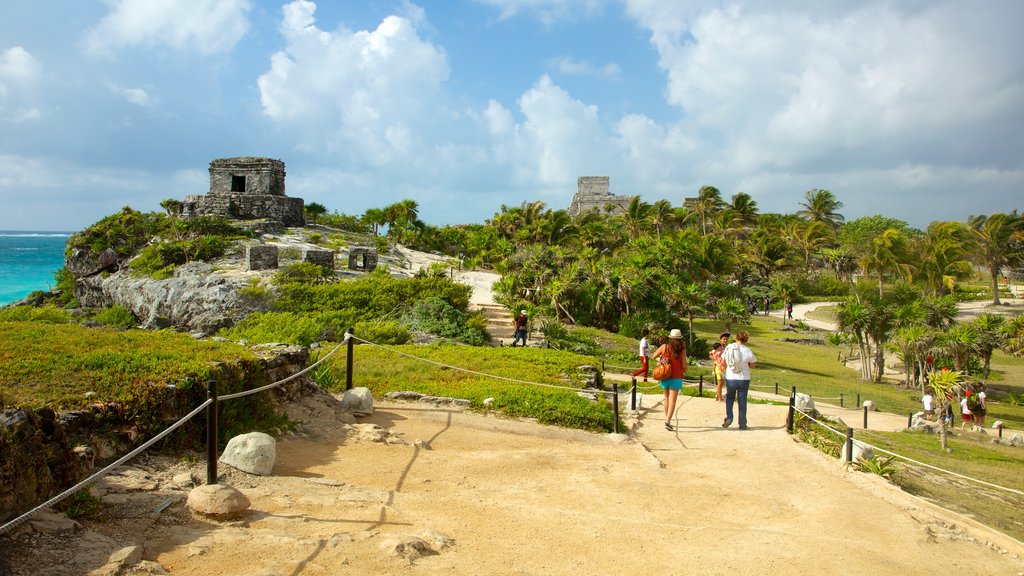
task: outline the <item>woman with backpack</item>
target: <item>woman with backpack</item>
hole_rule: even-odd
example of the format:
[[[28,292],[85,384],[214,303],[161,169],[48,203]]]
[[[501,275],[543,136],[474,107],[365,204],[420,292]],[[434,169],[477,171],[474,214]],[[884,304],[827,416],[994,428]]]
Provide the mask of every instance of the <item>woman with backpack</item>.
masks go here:
[[[725,375],[727,392],[726,397],[726,417],[722,423],[722,427],[729,427],[733,421],[733,404],[734,398],[738,405],[739,429],[743,430],[747,429],[747,399],[750,383],[750,369],[755,368],[757,360],[754,354],[746,345],[750,335],[745,331],[739,331],[736,336],[736,341],[728,345],[723,353],[726,363],[726,370]]]
[[[674,430],[671,421],[674,415],[678,394],[682,387],[682,380],[686,373],[687,363],[686,350],[681,329],[672,329],[669,335],[668,342],[658,348],[651,356],[651,360],[660,359],[659,364],[663,362],[668,364],[669,368],[668,375],[659,381],[664,393],[665,430]]]

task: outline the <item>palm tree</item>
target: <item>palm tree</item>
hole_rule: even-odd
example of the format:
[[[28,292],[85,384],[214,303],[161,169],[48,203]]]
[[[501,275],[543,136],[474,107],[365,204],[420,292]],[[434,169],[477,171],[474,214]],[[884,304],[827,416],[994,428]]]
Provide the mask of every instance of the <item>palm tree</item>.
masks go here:
[[[689,344],[693,346],[694,332],[693,322],[695,314],[704,310],[704,305],[708,298],[708,292],[696,283],[675,283],[666,296],[671,310],[676,310],[688,318],[689,338]]]
[[[749,239],[747,246],[748,262],[756,268],[760,276],[767,282],[771,282],[771,275],[774,271],[789,266],[791,253],[789,246],[780,235],[768,231],[762,228],[754,232]]]
[[[639,196],[634,196],[631,200],[622,214],[617,218],[629,232],[629,239],[636,238],[643,230],[644,226],[650,219],[650,215],[652,211],[651,205],[641,201]]]
[[[661,240],[661,229],[670,225],[675,221],[676,214],[669,201],[664,199],[660,199],[651,206],[651,210],[649,216],[650,220],[656,231],[658,240]]]
[[[805,201],[799,204],[804,208],[796,212],[797,215],[807,218],[812,221],[822,222],[834,231],[845,218],[836,211],[843,207],[843,203],[839,201],[831,191],[824,189],[812,189],[805,192]]]
[[[702,186],[699,190],[697,200],[690,204],[691,217],[699,219],[701,232],[703,234],[707,234],[707,224],[710,218],[725,205],[719,190],[712,186]]]
[[[940,444],[944,452],[949,452],[945,419],[942,415],[949,409],[951,400],[959,391],[963,377],[962,373],[958,371],[940,370],[933,373],[930,378],[930,384],[934,392],[939,404],[939,416],[940,427],[939,432]]]
[[[797,295],[797,287],[795,283],[789,280],[776,279],[772,283],[773,293],[776,299],[780,300],[785,304],[791,304]],[[784,306],[782,317],[782,324],[786,325],[787,316]]]
[[[923,373],[922,358],[923,348],[930,337],[928,327],[918,324],[899,328],[889,339],[886,347],[891,351],[903,362],[905,369],[905,386],[910,386],[915,366],[918,374]],[[919,380],[924,393],[923,381]]]
[[[974,236],[976,246],[974,256],[976,261],[987,268],[991,276],[994,304],[1000,304],[998,285],[1001,271],[1004,267],[1017,265],[1024,261],[1024,243],[1015,240],[1015,236],[1024,231],[1024,218],[1014,211],[1009,214],[998,213],[987,216],[971,216],[968,220],[971,231]]]
[[[725,331],[732,332],[732,323],[744,321],[749,317],[749,313],[743,303],[738,300],[729,298],[719,300],[717,309],[715,312],[715,317],[723,322],[725,326]]]
[[[868,382],[871,378],[869,359],[871,349],[867,334],[867,329],[870,319],[870,309],[858,299],[851,298],[838,305],[837,312],[838,327],[840,331],[853,334],[857,340],[861,363],[861,379]]]
[[[306,216],[310,219],[311,223],[315,226],[318,218],[327,213],[327,209],[324,205],[314,202],[305,205],[304,210]]]
[[[991,359],[994,351],[1004,346],[1007,340],[1003,328],[1006,323],[1004,316],[988,313],[984,313],[975,318],[971,323],[977,335],[975,350],[983,360],[983,369],[982,380],[987,381],[990,371]]]
[[[890,228],[871,240],[869,250],[859,261],[866,276],[873,271],[878,275],[879,298],[883,296],[883,280],[886,273],[891,271],[896,272],[903,277],[909,279],[911,267],[908,262],[908,247],[905,237],[897,228]]]
[[[956,369],[966,374],[969,374],[970,360],[976,348],[978,341],[978,335],[973,325],[969,324],[957,324],[940,333],[937,342],[939,347],[952,358]]]
[[[1005,322],[1002,330],[1005,343],[1003,347],[1009,353],[1014,356],[1020,356],[1024,355],[1024,315],[1020,315]]]
[[[918,267],[933,295],[939,295],[944,291],[949,279],[963,278],[971,273],[971,267],[967,257],[971,239],[967,230],[962,224],[955,222],[934,222],[928,228],[924,236],[913,243],[913,251],[917,254]]]
[[[371,226],[374,236],[377,236],[379,231],[379,227],[387,223],[387,218],[382,209],[378,208],[371,208],[366,210],[362,218],[363,222]]]

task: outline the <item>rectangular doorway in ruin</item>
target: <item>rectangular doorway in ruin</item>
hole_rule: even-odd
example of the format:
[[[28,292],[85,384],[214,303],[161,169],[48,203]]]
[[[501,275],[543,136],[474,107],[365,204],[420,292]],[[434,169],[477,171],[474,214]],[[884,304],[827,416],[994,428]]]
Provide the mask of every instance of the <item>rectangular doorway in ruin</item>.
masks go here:
[[[246,192],[246,177],[244,176],[233,175],[232,177],[231,192]]]

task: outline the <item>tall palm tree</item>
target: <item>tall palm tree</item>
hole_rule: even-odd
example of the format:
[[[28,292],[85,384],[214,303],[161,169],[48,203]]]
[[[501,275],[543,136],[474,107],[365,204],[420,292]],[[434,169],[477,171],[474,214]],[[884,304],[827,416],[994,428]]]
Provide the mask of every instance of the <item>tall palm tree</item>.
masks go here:
[[[978,335],[973,325],[969,324],[956,324],[940,334],[937,341],[939,347],[952,358],[956,369],[966,374],[969,373],[970,359],[976,348],[978,340]]]
[[[708,298],[708,292],[698,284],[692,283],[675,283],[668,293],[667,298],[671,310],[676,310],[688,318],[689,338],[689,344],[693,346],[694,334],[693,320],[696,314],[704,310],[704,305]]]
[[[975,346],[976,351],[983,361],[982,381],[987,381],[990,373],[991,359],[994,351],[1004,346],[1008,342],[1003,328],[1006,323],[1004,316],[987,313],[980,315],[971,322],[977,335],[977,340]]]
[[[815,189],[805,191],[805,201],[800,203],[802,209],[796,212],[797,215],[825,224],[834,231],[844,219],[843,215],[839,214],[838,210],[844,206],[835,196],[832,192],[826,189]]]
[[[699,189],[697,199],[689,205],[691,213],[691,217],[699,220],[700,228],[702,234],[707,234],[708,227],[708,223],[712,216],[725,205],[719,190],[712,186],[703,186]]]
[[[887,348],[896,354],[903,363],[905,368],[905,386],[910,386],[915,367],[918,374],[923,373],[923,349],[929,338],[929,329],[923,325],[919,324],[902,327],[896,330],[887,343]],[[919,379],[922,389],[924,393],[923,381]]]
[[[872,239],[867,253],[860,260],[860,264],[866,276],[875,271],[878,279],[879,295],[880,299],[883,294],[883,280],[887,272],[896,272],[902,277],[909,279],[911,267],[908,261],[909,257],[907,240],[899,229],[889,228],[881,234]]]
[[[839,330],[854,335],[857,340],[861,363],[861,379],[868,382],[871,378],[869,359],[871,348],[867,333],[867,329],[870,321],[870,312],[869,307],[858,299],[851,298],[837,306],[837,317]]]
[[[969,230],[958,222],[933,222],[928,228],[924,236],[913,243],[913,250],[916,254],[920,273],[934,296],[944,292],[950,278],[957,279],[968,276],[972,271],[968,258],[972,241]]]
[[[950,405],[951,400],[960,390],[963,377],[962,373],[958,371],[941,370],[933,373],[930,378],[930,385],[935,392],[935,396],[938,401],[939,407],[940,421],[939,435],[941,448],[945,452],[949,451],[945,418],[940,416],[946,412]]]
[[[668,200],[662,199],[657,201],[651,206],[651,210],[649,216],[651,223],[655,228],[658,240],[660,241],[662,229],[673,224],[676,219],[676,215],[675,211]]]
[[[1024,243],[1014,239],[1024,231],[1024,218],[1014,211],[1009,214],[997,213],[987,216],[971,216],[968,221],[975,240],[975,247],[974,257],[977,262],[987,268],[991,276],[994,304],[1000,304],[998,289],[999,279],[1002,269],[1007,266],[1017,265],[1024,262]]]
[[[629,233],[629,239],[635,238],[644,230],[644,225],[649,222],[652,210],[651,205],[642,201],[639,196],[634,196],[629,203],[621,215],[617,217]]]

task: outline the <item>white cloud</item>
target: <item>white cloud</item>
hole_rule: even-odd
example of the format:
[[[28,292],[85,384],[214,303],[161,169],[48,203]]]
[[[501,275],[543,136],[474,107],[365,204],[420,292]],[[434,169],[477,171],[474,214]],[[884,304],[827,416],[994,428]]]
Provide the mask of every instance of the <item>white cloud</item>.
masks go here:
[[[41,70],[41,63],[21,46],[14,46],[0,53],[0,82],[13,82],[26,83],[34,81]]]
[[[577,18],[581,15],[589,16],[599,12],[608,0],[475,0],[479,3],[495,8],[499,11],[501,20],[514,17],[521,13],[534,14],[544,25],[550,25],[556,22]]]
[[[36,58],[21,46],[15,46],[0,52],[0,121],[7,120],[17,123],[36,120],[42,118],[42,112],[36,104],[36,85],[42,71],[42,65]]]
[[[147,91],[141,88],[134,88],[114,86],[111,89],[117,94],[130,103],[143,108],[151,106],[156,103],[156,99],[151,96]]]
[[[243,37],[249,27],[248,13],[251,7],[250,0],[191,0],[186,4],[173,0],[107,0],[111,12],[83,36],[83,46],[89,54],[107,54],[123,49],[138,46],[154,47],[167,46],[177,51],[211,54],[228,51]]]
[[[563,74],[578,76],[590,76],[616,79],[620,77],[621,71],[620,67],[614,63],[609,63],[602,66],[599,66],[589,62],[579,60],[566,56],[561,56],[549,60],[549,66],[553,69]]]
[[[442,129],[449,114],[441,94],[441,86],[448,78],[450,70],[443,50],[420,38],[411,21],[400,16],[387,16],[373,31],[353,31],[343,28],[328,32],[317,27],[314,15],[316,4],[307,1],[297,0],[284,6],[281,31],[286,40],[286,48],[272,56],[270,70],[259,77],[258,84],[264,113],[284,128],[301,131],[310,150],[320,154],[341,154],[365,163],[380,165],[406,158],[426,145],[420,139],[432,129]]]

